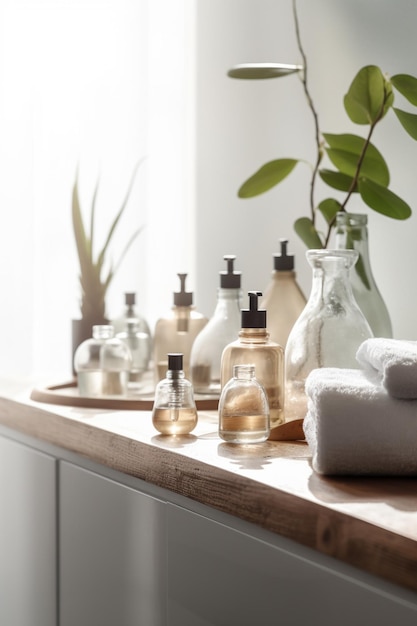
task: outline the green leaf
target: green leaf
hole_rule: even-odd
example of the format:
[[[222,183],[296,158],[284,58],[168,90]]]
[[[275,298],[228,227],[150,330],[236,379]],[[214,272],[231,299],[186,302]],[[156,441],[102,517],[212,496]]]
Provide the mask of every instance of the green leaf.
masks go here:
[[[361,124],[371,124],[376,122],[383,114],[386,94],[386,82],[380,68],[376,66],[370,65],[361,69],[355,77],[349,88],[347,93],[344,98],[344,103],[345,109],[349,117],[354,123]]]
[[[377,148],[372,143],[366,144],[365,138],[352,134],[343,134],[337,135],[327,133],[323,135],[327,143],[331,147],[325,147],[326,152],[333,164],[343,173],[354,178],[359,160],[362,153],[366,145],[366,151],[361,165],[360,174],[384,186],[388,186],[390,178],[389,171],[386,162]]]
[[[238,196],[241,198],[250,198],[261,194],[267,191],[279,183],[289,175],[299,161],[295,159],[279,159],[268,162],[263,166],[241,186],[238,192]]]
[[[326,169],[319,170],[319,174],[321,178],[326,184],[335,189],[342,191],[348,192],[352,186],[353,177],[340,172],[338,172]],[[352,191],[357,191],[357,188],[355,184],[355,189]]]
[[[401,124],[406,131],[413,139],[417,140],[417,115],[413,114],[407,112],[394,107],[393,109],[395,113]]]
[[[372,209],[379,213],[395,219],[402,220],[409,218],[412,212],[408,204],[387,188],[365,178],[360,178],[358,185],[359,192],[363,201]]]
[[[341,210],[342,206],[340,202],[332,198],[328,198],[320,202],[318,208],[321,212],[325,219],[328,224],[332,223],[337,213]]]
[[[237,65],[228,70],[227,74],[229,77],[241,79],[267,79],[284,77],[300,71],[304,68],[300,65],[291,65],[279,63],[248,63]]]
[[[319,249],[323,248],[323,244],[310,218],[304,217],[296,220],[294,224],[294,229],[296,233],[301,239],[309,249]]]
[[[405,74],[399,74],[391,77],[391,82],[396,89],[412,104],[417,107],[417,78],[411,75]]]

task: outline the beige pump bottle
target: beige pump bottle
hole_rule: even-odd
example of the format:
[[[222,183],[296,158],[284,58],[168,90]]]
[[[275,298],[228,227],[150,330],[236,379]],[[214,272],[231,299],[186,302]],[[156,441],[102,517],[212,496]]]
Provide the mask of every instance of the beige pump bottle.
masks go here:
[[[306,299],[296,280],[296,274],[294,270],[294,255],[287,255],[287,251],[288,239],[280,239],[281,252],[274,255],[274,269],[272,273],[272,279],[266,290],[265,295],[260,304],[261,308],[267,309],[268,315],[268,329],[271,339],[285,348],[290,331],[299,317],[306,304]]]
[[[187,274],[178,274],[180,281],[180,291],[174,293],[173,306],[168,314],[156,321],[154,336],[154,366],[155,384],[165,378],[168,367],[167,353],[183,353],[183,368],[186,380],[190,378],[190,356],[193,343],[196,337],[207,323],[208,319],[196,310],[193,304],[193,293],[185,291],[185,283]]]

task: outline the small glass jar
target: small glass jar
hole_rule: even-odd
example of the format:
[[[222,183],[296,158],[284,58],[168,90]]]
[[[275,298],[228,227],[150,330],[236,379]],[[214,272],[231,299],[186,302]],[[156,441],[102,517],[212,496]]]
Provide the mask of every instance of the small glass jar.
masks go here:
[[[168,361],[168,369],[166,373],[166,378],[160,381],[156,387],[154,404],[152,412],[152,421],[155,428],[163,435],[181,435],[188,434],[194,429],[197,424],[197,412],[194,399],[193,388],[191,382],[185,378],[183,367],[183,353],[170,353],[167,355]]]
[[[92,338],[85,341],[77,348],[74,358],[74,368],[76,372],[79,392],[80,396],[92,397],[109,396],[123,396],[127,394],[129,373],[131,368],[132,362],[130,351],[124,342],[114,336],[114,328],[110,325],[95,325],[92,329]]]
[[[239,444],[246,444],[263,442],[268,439],[270,432],[270,423],[268,398],[264,388],[255,378],[255,365],[234,365],[233,370],[233,378],[228,381],[222,391],[219,403],[219,436],[226,442]]]

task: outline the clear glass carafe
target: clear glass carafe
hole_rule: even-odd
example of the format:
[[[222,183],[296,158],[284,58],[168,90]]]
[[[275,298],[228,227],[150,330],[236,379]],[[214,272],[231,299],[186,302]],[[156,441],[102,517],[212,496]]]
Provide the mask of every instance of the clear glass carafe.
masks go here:
[[[354,298],[350,281],[350,271],[357,260],[359,254],[353,250],[323,250],[308,250],[306,254],[313,271],[312,289],[305,308],[293,328],[288,339],[285,356],[285,420],[304,418],[306,411],[306,397],[304,388],[306,378],[313,369],[324,367],[358,368],[355,356],[360,343],[372,336],[371,328]]]
[[[251,365],[234,365],[233,370],[233,376],[224,387],[221,394],[219,404],[219,436],[227,442],[243,444],[264,442],[268,439],[270,431],[269,406],[265,390],[255,377],[255,367]]]
[[[353,249],[358,252],[359,258],[351,274],[350,279],[354,296],[359,306],[367,319],[375,337],[385,337],[392,338],[393,334],[391,322],[387,308],[376,283],[372,272],[369,255],[368,234],[367,223],[368,217],[364,214],[358,214],[343,212],[339,212],[336,217],[335,245],[336,249]]]
[[[168,369],[166,373],[166,377],[157,384],[155,392],[155,398],[152,413],[152,422],[155,428],[163,435],[181,435],[188,434],[196,427],[198,418],[195,401],[191,382],[185,378],[183,367],[183,355],[180,353],[169,353],[167,357]]]
[[[95,325],[92,329],[92,338],[85,341],[77,348],[74,358],[74,366],[77,376],[78,389],[80,396],[94,397],[105,396],[122,396],[127,395],[129,374],[132,364],[132,357],[129,349],[123,341],[114,337],[114,328],[110,325]]]

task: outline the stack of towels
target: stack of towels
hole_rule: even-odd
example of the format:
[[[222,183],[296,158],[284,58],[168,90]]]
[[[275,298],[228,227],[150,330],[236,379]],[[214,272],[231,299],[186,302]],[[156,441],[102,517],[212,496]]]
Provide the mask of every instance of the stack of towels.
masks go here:
[[[323,368],[313,370],[307,379],[305,388],[308,400],[308,410],[304,422],[304,432],[312,453],[313,468],[321,474],[334,475],[417,475],[417,342],[380,338],[372,338],[363,342],[357,352],[358,369]]]

